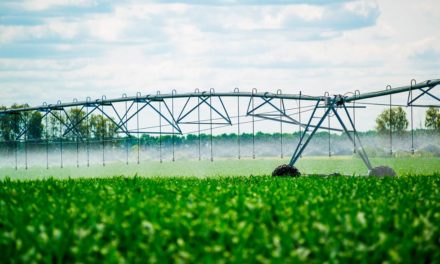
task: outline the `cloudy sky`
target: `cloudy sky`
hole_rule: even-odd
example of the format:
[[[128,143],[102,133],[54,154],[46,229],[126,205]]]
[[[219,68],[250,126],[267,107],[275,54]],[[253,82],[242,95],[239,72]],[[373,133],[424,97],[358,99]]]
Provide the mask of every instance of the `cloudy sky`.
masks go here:
[[[43,102],[70,101],[74,98],[99,97],[104,94],[108,97],[119,97],[123,92],[133,96],[138,90],[144,94],[175,90],[182,92],[213,87],[218,91],[231,91],[235,87],[245,90],[274,91],[281,88],[284,93],[296,93],[300,90],[307,94],[320,95],[326,91],[342,93],[359,89],[363,92],[382,89],[388,84],[394,86],[407,85],[413,77],[419,81],[440,77],[440,20],[438,0],[380,0],[376,1],[312,0],[215,0],[211,1],[167,0],[145,1],[120,0],[0,0],[0,104],[9,105],[15,102],[37,105]]]

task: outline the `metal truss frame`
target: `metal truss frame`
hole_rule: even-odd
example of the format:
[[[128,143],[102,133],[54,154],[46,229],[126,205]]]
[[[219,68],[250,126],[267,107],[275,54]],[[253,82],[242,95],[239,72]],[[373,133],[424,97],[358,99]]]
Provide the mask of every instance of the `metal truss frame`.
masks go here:
[[[440,105],[425,105],[415,104],[420,98],[429,96],[430,98],[435,100],[435,101],[440,103],[440,98],[432,94],[431,90],[435,88],[437,84],[428,85],[432,82],[428,81],[426,82],[428,87],[421,88],[415,91],[419,91],[422,92],[417,95],[418,96],[413,97],[413,93],[414,89],[409,89],[407,100],[407,106],[428,107],[440,107]],[[416,81],[414,80],[415,79],[411,80],[411,88],[415,85],[416,85]]]
[[[196,98],[192,97],[188,97],[178,117],[177,118],[176,123],[181,124],[198,124],[205,125],[203,124],[224,125],[224,124],[233,125],[229,114],[221,97],[212,95],[212,90],[210,93],[202,92],[200,97]],[[211,120],[208,121],[210,122],[197,120],[198,121],[184,121],[190,114],[200,110],[202,105],[207,105],[210,111],[214,111],[224,122],[214,122]],[[217,109],[212,102],[212,98],[217,98],[221,105],[221,109]],[[188,110],[186,109],[189,103],[193,99],[197,99],[197,104]]]
[[[315,134],[322,126],[323,122],[333,113],[345,133],[352,143],[358,146],[357,153],[363,161],[366,166],[370,171],[373,168],[364,149],[356,129],[352,118],[349,112],[342,96],[338,95],[326,101],[324,107],[320,107],[321,101],[317,101],[312,113],[307,123],[294,152],[290,160],[289,165],[292,166],[297,162]],[[341,109],[343,110],[342,114],[344,114],[348,120],[348,124],[346,125],[339,112],[337,112]],[[317,112],[321,109],[325,110],[322,116],[317,116]],[[316,118],[318,121],[316,125],[311,125]],[[351,130],[348,129],[347,125],[353,129]]]
[[[100,99],[93,101],[88,97],[85,102],[75,100],[69,103],[45,104],[41,106],[12,109],[0,111],[0,117],[7,115],[14,115],[31,111],[37,111],[44,112],[43,118],[53,115],[63,127],[60,138],[66,137],[71,133],[79,140],[89,139],[89,132],[83,136],[77,127],[94,113],[98,112],[110,120],[115,126],[115,132],[124,134],[128,137],[133,137],[133,134],[146,134],[173,135],[174,142],[174,135],[183,134],[180,125],[198,125],[200,134],[200,125],[210,124],[211,133],[214,125],[232,125],[233,123],[223,99],[230,97],[237,99],[238,114],[240,110],[240,98],[249,98],[246,112],[246,116],[251,116],[254,123],[254,117],[278,122],[281,124],[286,123],[296,125],[304,129],[300,133],[300,138],[290,160],[290,165],[294,165],[298,160],[318,130],[336,131],[345,133],[356,148],[355,152],[359,155],[368,169],[372,169],[371,163],[363,147],[355,126],[354,117],[349,113],[348,108],[356,108],[354,103],[361,100],[375,98],[400,93],[408,92],[407,106],[417,106],[413,104],[423,96],[428,96],[440,102],[440,98],[432,94],[432,90],[440,83],[440,79],[433,79],[418,84],[411,80],[411,85],[394,88],[389,87],[385,90],[362,94],[357,92],[350,96],[335,95],[331,96],[327,93],[323,96],[309,96],[301,94],[283,94],[279,91],[275,93],[258,93],[255,88],[252,92],[241,92],[237,89],[230,93],[217,93],[212,89],[208,92],[199,92],[178,94],[174,91],[170,94],[160,94],[141,96],[139,92],[135,97],[128,97],[124,95],[120,98],[108,99],[104,96]],[[139,119],[139,114],[146,109],[151,109],[159,118],[159,129],[151,131],[140,131],[138,126],[137,131],[129,130],[127,123],[135,118]],[[301,101],[314,102],[311,116],[305,124],[301,122],[300,112],[293,114],[289,114],[285,106],[285,101],[298,101],[300,106]],[[78,120],[74,120],[65,109],[76,107],[82,110],[87,109],[87,113]],[[323,125],[326,118],[331,115],[335,116],[341,129]],[[200,120],[201,107],[209,107],[210,115],[210,120]],[[21,129],[16,138],[16,142],[27,135],[29,128],[25,122],[25,126]],[[174,103],[175,99],[184,99],[185,103],[177,112]],[[119,103],[125,104],[125,110],[121,113],[115,106]],[[190,115],[197,113],[198,121],[186,120]],[[173,132],[166,132],[162,130],[163,126],[171,126]],[[266,112],[258,111],[268,106],[272,111]],[[413,91],[417,91],[421,93],[413,99]],[[220,118],[212,118],[213,112]],[[261,100],[255,107],[256,99]],[[213,103],[213,99],[218,102],[218,106]],[[65,120],[61,119],[61,114],[65,116]],[[298,119],[291,116],[298,114]],[[59,110],[60,115],[53,114]],[[197,100],[193,106],[189,105]],[[238,116],[238,125],[240,125],[240,120]],[[174,143],[173,144],[173,158],[174,156]],[[323,112],[319,117],[318,112]],[[353,106],[347,105],[353,102]]]

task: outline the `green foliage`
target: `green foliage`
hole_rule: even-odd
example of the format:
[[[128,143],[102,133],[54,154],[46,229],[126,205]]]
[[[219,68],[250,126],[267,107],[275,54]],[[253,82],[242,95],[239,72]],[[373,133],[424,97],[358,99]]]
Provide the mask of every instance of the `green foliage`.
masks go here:
[[[360,263],[405,262],[430,263],[440,259],[439,237],[440,207],[438,192],[440,185],[440,175],[429,177],[425,176],[380,179],[359,177],[336,177],[330,178],[306,177],[295,179],[276,179],[269,177],[236,177],[200,179],[194,178],[123,178],[60,180],[50,179],[39,181],[14,181],[7,178],[0,183],[0,262],[102,262],[195,263],[227,262],[242,263],[267,262],[287,263],[304,262],[320,263],[327,262]]]
[[[436,131],[440,131],[440,112],[439,108],[430,107],[426,112],[425,122],[425,126],[430,129],[432,129]]]
[[[64,124],[66,123],[66,119],[62,116],[60,112],[54,111],[53,111],[48,115],[48,119],[45,125],[46,125],[47,122],[47,127],[45,126],[45,131],[47,134],[48,138],[54,139],[57,138],[61,137],[62,133],[63,122]]]
[[[391,132],[402,133],[408,128],[409,122],[407,118],[405,111],[400,106],[398,107],[384,110],[376,119],[376,130],[380,133],[389,133],[391,128]]]
[[[101,115],[91,115],[86,119],[86,112],[78,108],[71,108],[66,113],[58,111],[53,111],[44,118],[40,112],[36,111],[23,112],[0,116],[0,137],[2,141],[14,141],[27,126],[26,137],[31,140],[52,139],[60,138],[65,133],[66,125],[71,126],[76,124],[75,128],[69,131],[66,136],[74,138],[78,136],[86,137],[87,136],[98,138],[113,138],[117,136],[115,131],[116,125],[109,119]],[[26,104],[22,105],[14,104],[8,109],[13,109],[25,107],[30,107]],[[5,110],[9,108],[4,106],[0,106],[0,110]]]
[[[69,123],[72,125],[76,125],[75,128],[72,132],[73,135],[73,132],[74,132],[80,136],[85,137],[87,137],[88,132],[87,129],[87,123],[85,122],[86,112],[78,108],[70,108],[68,112],[69,117],[70,121]]]
[[[91,114],[86,119],[86,111],[76,108],[72,108],[67,111],[67,116],[65,113],[54,111],[49,116],[47,131],[48,131],[49,138],[58,138],[65,133],[66,124],[75,128],[69,130],[66,136],[73,138],[80,137],[103,138],[111,138],[116,136],[115,128],[117,128],[111,120],[104,116],[96,114]]]
[[[42,122],[42,114],[39,112],[35,111],[35,112],[30,113],[28,124],[27,123],[28,129],[28,135],[27,135],[29,139],[37,140],[42,138],[43,130],[44,128]]]
[[[32,129],[32,134],[28,134],[29,138],[34,139],[39,139],[41,136],[42,127],[36,124],[41,116],[38,112],[22,112],[20,113],[15,113],[13,114],[0,116],[0,133],[2,141],[12,141],[16,139],[20,134],[26,128],[28,124],[35,125]],[[15,109],[19,108],[28,107],[30,106],[26,104],[21,105],[17,104],[13,104],[9,109]],[[0,106],[0,110],[6,110],[7,108],[3,106]]]
[[[116,126],[112,121],[105,117],[101,115],[92,115],[90,119],[90,127],[91,135],[96,138],[111,138],[115,136],[116,135],[115,130]]]
[[[4,116],[0,116],[0,131],[2,140],[6,141],[10,141],[15,139],[19,132],[19,116],[17,115],[2,115]],[[5,110],[8,109],[4,106],[0,106],[0,110]]]

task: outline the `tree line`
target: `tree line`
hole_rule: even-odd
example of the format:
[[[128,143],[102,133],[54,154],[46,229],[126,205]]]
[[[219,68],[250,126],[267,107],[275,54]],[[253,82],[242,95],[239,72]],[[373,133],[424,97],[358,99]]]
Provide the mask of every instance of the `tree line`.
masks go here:
[[[66,125],[79,124],[65,136],[72,138],[80,137],[99,138],[112,138],[116,136],[115,130],[116,126],[110,119],[98,114],[92,114],[87,117],[88,122],[80,121],[85,120],[87,113],[79,108],[72,108],[66,111],[67,115],[59,111],[53,111],[44,118],[44,113],[37,111],[32,111],[22,112],[0,116],[0,140],[8,142],[15,141],[19,136],[24,136],[29,140],[52,140],[62,137],[65,132],[62,128]],[[26,104],[21,105],[14,104],[8,109],[16,109],[30,106]],[[6,106],[0,106],[0,110],[6,110]]]
[[[401,106],[393,108],[384,110],[376,119],[376,131],[380,134],[386,134],[390,132],[390,129],[393,133],[402,134],[408,129],[409,123],[406,113]],[[440,132],[440,112],[439,108],[429,107],[426,112],[425,117],[425,127],[430,130]]]
[[[67,137],[72,139],[79,138],[104,139],[117,138],[116,126],[112,120],[100,114],[92,114],[87,117],[87,122],[84,122],[87,114],[85,111],[78,108],[72,108],[66,111],[67,115],[59,111],[54,111],[47,115],[47,119],[43,118],[43,114],[38,111],[30,111],[0,116],[0,140],[8,142],[15,141],[21,134],[25,135],[27,140],[56,140],[63,136],[65,124],[79,124],[68,133]],[[393,133],[404,134],[408,128],[409,122],[405,112],[401,107],[390,108],[385,110],[376,118],[376,133],[381,134],[388,134],[391,128]],[[186,136],[178,136],[164,135],[160,137],[144,134],[139,137],[146,144],[154,144],[161,140],[165,145],[169,142],[182,143],[183,140],[194,141],[199,139],[198,135],[191,134]],[[425,127],[430,130],[440,132],[440,109],[431,107],[426,111],[425,122]],[[258,132],[254,135],[247,133],[240,134],[240,138],[245,141],[250,140],[254,137],[259,140],[269,140],[281,137],[279,133],[268,133]],[[216,135],[212,137],[219,139],[231,140],[238,137],[235,133]],[[30,106],[26,104],[14,104],[8,109],[14,109]],[[298,132],[282,134],[286,138],[299,136]],[[200,140],[209,140],[210,134],[200,134]],[[317,133],[317,137],[327,134],[327,132]],[[0,106],[0,110],[6,110],[6,106]],[[137,139],[131,138],[132,141]]]

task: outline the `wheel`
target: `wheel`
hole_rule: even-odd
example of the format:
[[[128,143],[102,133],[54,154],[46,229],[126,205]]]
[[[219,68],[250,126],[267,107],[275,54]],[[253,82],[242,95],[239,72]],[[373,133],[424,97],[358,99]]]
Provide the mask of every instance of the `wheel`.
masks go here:
[[[383,177],[388,176],[390,177],[394,177],[396,176],[396,172],[390,167],[386,166],[379,166],[374,168],[369,172],[368,176]]]
[[[291,166],[287,164],[284,164],[279,166],[272,172],[272,176],[277,177],[297,177],[301,176],[301,174],[297,168],[293,166]]]

